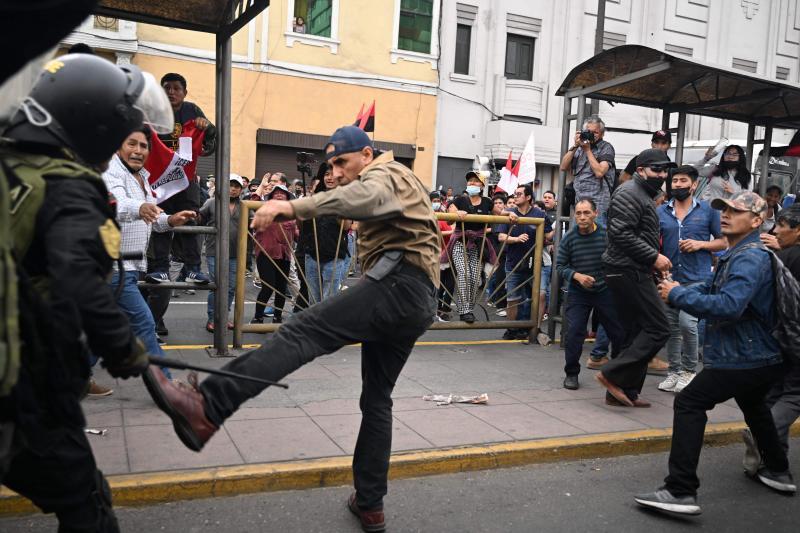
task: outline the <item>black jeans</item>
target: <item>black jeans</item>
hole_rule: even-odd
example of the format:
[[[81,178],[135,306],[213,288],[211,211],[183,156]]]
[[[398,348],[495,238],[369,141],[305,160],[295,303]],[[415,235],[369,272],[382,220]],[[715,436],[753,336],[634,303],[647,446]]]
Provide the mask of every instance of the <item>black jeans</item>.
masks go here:
[[[150,262],[151,271],[168,273],[170,264],[170,254],[174,239],[180,247],[182,259],[188,271],[198,271],[201,263],[200,246],[200,236],[193,234],[165,232],[159,233],[154,231],[151,235],[151,242],[153,257]],[[197,182],[191,182],[188,188],[162,202],[159,206],[168,214],[173,214],[182,210],[189,210],[198,211],[202,204],[202,196]]]
[[[274,317],[279,320],[281,319],[287,293],[288,281],[291,261],[287,259],[270,259],[261,252],[256,258],[256,262],[259,275],[262,282],[262,286],[257,298],[254,317],[257,318],[263,318],[265,308],[273,292],[273,287],[275,291],[276,289],[274,303]]]
[[[612,342],[613,350],[612,357],[614,357],[625,339],[625,331],[618,318],[616,309],[610,291],[606,288],[599,292],[592,292],[576,288],[573,283],[569,289],[565,311],[566,329],[564,344],[565,354],[565,374],[570,375],[578,375],[580,371],[580,358],[587,331],[586,327],[590,312],[594,309],[597,317],[606,330],[608,335]]]
[[[788,453],[789,445],[789,435],[791,426],[800,416],[800,361],[793,355],[785,355],[783,377],[773,387],[767,397],[767,404],[770,408],[776,428],[784,450]]]
[[[436,311],[436,290],[423,271],[402,262],[396,270],[378,282],[366,276],[354,286],[293,316],[259,348],[235,359],[223,367],[227,370],[277,381],[319,356],[334,352],[348,344],[362,342],[362,390],[360,400],[362,420],[354,453],[353,470],[358,505],[364,509],[380,508],[386,491],[392,432],[392,405],[391,394],[397,379],[417,339],[431,323]],[[260,394],[266,388],[259,384],[212,375],[202,383],[201,389],[206,401],[206,414],[213,423],[220,425],[246,401]]]
[[[664,307],[651,277],[645,273],[633,270],[617,270],[606,266],[606,282],[612,294],[619,319],[625,331],[625,339],[620,350],[621,354],[604,365],[602,372],[607,379],[622,389],[631,400],[637,399],[645,380],[648,364],[657,353],[667,342],[670,332]]]
[[[780,378],[784,371],[783,366],[779,364],[755,369],[726,369],[704,368],[675,399],[672,443],[669,460],[669,474],[665,480],[665,486],[674,496],[695,495],[699,484],[696,472],[703,441],[707,418],[706,411],[733,397],[742,411],[746,422],[756,441],[767,468],[775,472],[783,472],[789,468],[786,454],[781,444],[771,413],[765,402],[766,395],[770,389]]]

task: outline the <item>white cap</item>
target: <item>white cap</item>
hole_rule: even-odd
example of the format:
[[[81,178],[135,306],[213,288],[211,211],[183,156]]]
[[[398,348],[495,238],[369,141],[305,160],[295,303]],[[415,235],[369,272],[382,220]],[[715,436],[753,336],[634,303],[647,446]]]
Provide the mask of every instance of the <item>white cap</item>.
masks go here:
[[[231,173],[230,176],[230,181],[235,182],[237,182],[243,189],[244,185],[244,182],[241,176],[237,175],[238,174]]]

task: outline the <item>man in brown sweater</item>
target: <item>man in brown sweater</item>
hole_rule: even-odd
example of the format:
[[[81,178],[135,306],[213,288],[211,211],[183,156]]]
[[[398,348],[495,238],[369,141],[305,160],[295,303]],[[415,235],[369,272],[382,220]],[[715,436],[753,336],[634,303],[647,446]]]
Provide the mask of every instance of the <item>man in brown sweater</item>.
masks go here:
[[[348,344],[362,342],[362,420],[353,458],[354,491],[347,503],[365,531],[384,531],[383,497],[386,493],[392,430],[392,389],[416,341],[432,322],[436,311],[440,248],[437,222],[429,205],[427,189],[409,169],[394,160],[391,151],[377,156],[368,135],[355,126],[337,129],[324,148],[340,187],[293,201],[268,201],[256,213],[251,227],[261,230],[277,219],[297,218],[302,220],[325,215],[335,215],[359,221],[359,254],[365,275],[354,287],[296,314],[259,348],[233,360],[222,368],[276,382],[322,354],[329,354]],[[158,372],[149,372],[144,379],[155,401],[172,419],[177,434],[188,448],[199,451],[224,422],[246,401],[260,394],[266,387],[257,383],[213,376],[193,388],[175,386]]]

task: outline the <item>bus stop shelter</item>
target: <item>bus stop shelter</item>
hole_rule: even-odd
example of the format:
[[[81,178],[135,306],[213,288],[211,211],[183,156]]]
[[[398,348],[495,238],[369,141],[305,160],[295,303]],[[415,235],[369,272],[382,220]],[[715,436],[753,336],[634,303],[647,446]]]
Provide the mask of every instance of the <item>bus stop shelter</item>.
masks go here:
[[[94,10],[94,14],[132,21],[214,34],[216,38],[216,66],[215,119],[218,137],[215,173],[217,194],[215,195],[217,219],[216,227],[205,227],[191,226],[174,230],[200,234],[217,234],[215,283],[204,287],[223,295],[215,299],[214,330],[214,350],[218,356],[228,355],[227,334],[228,313],[227,298],[229,279],[229,212],[226,208],[229,188],[231,132],[230,127],[231,93],[232,36],[269,6],[269,0],[185,0],[176,3],[157,0],[100,0]],[[203,287],[186,283],[169,283],[150,286],[163,289]]]
[[[800,129],[800,85],[769,79],[742,71],[735,71],[639,45],[624,45],[601,52],[572,69],[556,91],[556,96],[564,96],[561,148],[562,155],[570,147],[575,130],[580,129],[587,115],[586,99],[662,109],[662,129],[676,132],[676,163],[682,164],[687,113],[746,123],[748,128],[746,153],[749,162],[754,162],[754,146],[762,143],[765,155],[770,153],[773,129]],[[550,310],[558,309],[560,278],[553,274],[551,281]],[[762,195],[766,192],[769,158],[763,157],[758,190]],[[563,197],[568,172],[561,171],[558,182],[558,199]],[[560,241],[563,225],[557,224],[554,242],[554,263]],[[557,320],[550,320],[549,335],[554,337]],[[764,128],[763,138],[755,139],[757,125]],[[672,114],[677,114],[677,127],[670,128]],[[560,222],[568,222],[572,217],[560,217]]]

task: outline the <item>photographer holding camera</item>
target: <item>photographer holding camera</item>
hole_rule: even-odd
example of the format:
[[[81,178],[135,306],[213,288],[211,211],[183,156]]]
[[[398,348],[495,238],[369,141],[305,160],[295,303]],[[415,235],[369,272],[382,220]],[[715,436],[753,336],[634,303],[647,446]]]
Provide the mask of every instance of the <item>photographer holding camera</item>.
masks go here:
[[[603,140],[605,129],[605,124],[598,116],[591,116],[584,122],[582,131],[577,131],[574,138],[574,144],[563,156],[560,167],[561,171],[571,171],[576,198],[591,198],[597,206],[598,215],[595,222],[604,227],[612,189],[614,188],[615,168],[614,162],[615,156],[615,150],[609,142]]]

